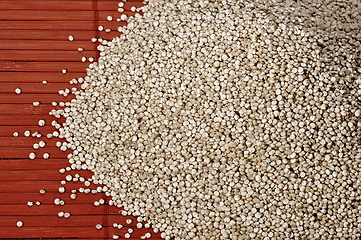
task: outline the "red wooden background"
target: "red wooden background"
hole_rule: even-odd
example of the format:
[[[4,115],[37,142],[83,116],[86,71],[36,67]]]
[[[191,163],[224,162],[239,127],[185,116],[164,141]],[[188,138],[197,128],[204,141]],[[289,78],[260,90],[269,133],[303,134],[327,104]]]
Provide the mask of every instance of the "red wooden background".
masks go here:
[[[47,139],[45,135],[56,130],[50,123],[56,118],[48,115],[53,101],[69,101],[72,96],[66,98],[58,94],[58,89],[75,87],[68,82],[73,78],[84,77],[89,62],[81,62],[82,56],[98,58],[97,44],[90,41],[94,37],[109,40],[118,35],[117,29],[126,23],[115,21],[121,15],[117,10],[119,0],[0,0],[0,239],[36,238],[69,239],[103,239],[112,238],[113,234],[119,235],[123,238],[129,227],[134,229],[131,238],[138,238],[147,232],[151,232],[154,240],[161,237],[150,229],[135,229],[136,221],[133,216],[133,223],[129,225],[124,222],[128,218],[119,214],[119,208],[107,205],[94,206],[94,201],[107,197],[103,194],[93,194],[77,193],[77,200],[70,200],[70,190],[86,186],[79,182],[69,182],[65,185],[67,193],[59,193],[60,182],[69,174],[74,175],[76,171],[60,174],[58,170],[69,165],[66,156],[69,152],[61,152],[54,144],[61,139]],[[141,0],[130,0],[125,5],[125,13],[131,16],[130,6],[142,6]],[[23,136],[26,130],[40,132],[44,137],[38,138]],[[32,145],[43,139],[47,144],[45,148],[38,150],[33,150]],[[73,215],[67,219],[56,216],[59,211],[69,212]],[[54,198],[61,198],[67,203],[63,206],[54,206]],[[112,29],[110,33],[97,31],[99,25]],[[27,206],[28,201],[41,202],[40,206]],[[79,171],[80,176],[91,177],[91,172]],[[115,222],[126,226],[121,229],[111,227]],[[35,152],[38,157],[33,160],[29,159],[29,152]],[[41,119],[46,120],[46,126],[40,127],[37,122]],[[16,225],[17,221],[22,221],[25,225],[19,229]],[[22,88],[22,94],[18,95],[13,92],[17,88]],[[50,159],[43,159],[42,156],[47,151],[50,155]],[[37,108],[31,104],[35,101],[42,103]],[[103,224],[103,228],[98,230],[94,227],[98,224]],[[68,41],[69,34],[75,37],[74,41]],[[38,192],[44,188],[47,192],[43,195]],[[107,16],[113,16],[113,21],[107,21]],[[13,132],[19,132],[19,137],[13,137]],[[67,69],[67,73],[63,74],[61,69]],[[84,52],[78,52],[78,48],[83,48]],[[94,189],[98,187],[92,184],[90,188]],[[46,85],[42,84],[43,80],[48,81]]]

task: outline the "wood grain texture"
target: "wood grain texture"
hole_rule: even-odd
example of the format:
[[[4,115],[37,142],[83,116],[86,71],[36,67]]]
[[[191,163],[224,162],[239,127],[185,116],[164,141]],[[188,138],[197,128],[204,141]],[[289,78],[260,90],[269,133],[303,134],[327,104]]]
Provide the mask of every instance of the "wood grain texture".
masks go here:
[[[8,29],[0,31],[0,40],[67,40],[70,35],[74,36],[74,41],[72,42],[90,40],[95,37],[99,37],[103,39],[111,40],[119,35],[118,31],[105,32],[105,31],[98,32],[87,30],[46,30],[19,30]],[[1,10],[0,13],[1,15]]]
[[[77,10],[69,10],[47,9],[35,10],[23,9],[18,10],[0,10],[0,20],[40,20],[44,21],[61,20],[74,21],[89,20],[94,21],[94,11],[82,10],[81,11]],[[106,20],[108,16],[112,16],[116,18],[122,16],[120,15],[125,14],[128,16],[134,16],[136,13],[129,11],[125,11],[121,13],[114,11],[109,11],[103,10],[105,11],[97,11],[99,16],[98,20]]]
[[[90,41],[94,37],[109,40],[119,35],[118,27],[127,24],[115,20],[122,15],[117,10],[118,0],[0,0],[0,7],[0,239],[76,239],[80,240],[101,239],[112,239],[113,234],[118,234],[122,239],[129,228],[134,228],[131,239],[136,239],[148,232],[152,233],[152,239],[160,239],[160,233],[155,234],[151,229],[135,229],[136,217],[123,216],[119,213],[121,209],[114,206],[104,205],[97,207],[93,203],[101,198],[111,200],[102,193],[79,193],[79,189],[86,188],[95,190],[102,185],[92,183],[88,188],[81,181],[61,183],[67,175],[78,175],[90,180],[93,173],[87,170],[71,170],[61,174],[58,169],[72,166],[67,157],[71,150],[62,152],[55,145],[57,141],[65,141],[59,138],[46,139],[45,135],[58,130],[50,125],[53,120],[63,123],[65,118],[57,119],[49,114],[49,110],[61,108],[51,106],[52,102],[69,101],[76,96],[72,95],[65,97],[58,94],[59,89],[78,87],[80,85],[72,85],[68,82],[74,78],[84,77],[91,62],[80,62],[83,56],[98,59],[99,55],[97,48],[99,42],[94,43]],[[131,6],[139,7],[143,4],[141,0],[129,0],[125,5],[126,15],[135,15],[130,10]],[[23,136],[26,130],[39,133],[43,136],[39,138]],[[32,145],[42,140],[46,142],[45,148],[35,150]],[[59,211],[72,213],[69,219],[57,217]],[[62,198],[66,204],[62,206],[53,205],[56,198]],[[97,31],[99,25],[112,30],[110,33]],[[76,200],[70,199],[71,190],[78,191]],[[41,202],[40,206],[27,206],[28,201]],[[111,227],[115,222],[125,225],[122,229]],[[41,127],[37,124],[40,119],[46,120],[46,125]],[[24,226],[20,228],[16,227],[16,221],[23,221]],[[22,92],[19,96],[13,92],[17,88],[21,88]],[[36,153],[36,159],[28,159],[31,152]],[[95,229],[95,224],[103,224],[103,228],[99,230]],[[66,188],[66,193],[58,193],[61,186]],[[43,153],[50,153],[49,159],[43,159]],[[132,224],[125,224],[128,217],[133,219]],[[37,107],[33,106],[34,100],[42,103]],[[75,37],[73,42],[68,40],[69,34]],[[39,189],[46,189],[46,194],[40,194]],[[113,16],[113,21],[107,21],[107,16]],[[18,132],[20,137],[14,137],[13,132]],[[61,69],[66,69],[67,73],[63,74]],[[80,53],[77,48],[84,48]],[[42,81],[48,82],[45,86]]]
[[[57,171],[67,165],[68,163],[67,159],[64,158],[62,159],[51,158],[53,157],[50,158],[46,160],[40,158],[31,160],[29,159],[11,159],[9,160],[5,159],[0,159],[0,170],[26,170],[30,169],[35,170],[55,170]],[[1,199],[0,197],[0,201],[1,203]]]
[[[49,126],[53,120],[57,120],[60,124],[64,122],[64,118],[56,119],[45,112],[43,114],[35,115],[26,115],[24,114],[20,117],[19,115],[11,114],[1,115],[0,120],[0,126],[9,127],[7,128],[14,132],[18,130],[17,126],[37,126],[37,127],[40,131],[40,133],[44,133],[39,128],[38,122],[41,118],[42,119],[46,121],[46,125],[45,124],[44,129],[45,131],[45,126]]]
[[[57,20],[51,21],[40,21],[32,20],[20,21],[22,20],[16,21],[9,21],[3,20],[5,21],[0,21],[0,29],[7,30],[7,29],[18,30],[26,30],[30,28],[37,30],[47,30],[55,28],[61,30],[70,30],[74,31],[83,30],[94,31],[94,22],[89,20],[87,21],[67,21],[65,20],[61,21]],[[119,22],[115,21],[115,18],[112,22],[102,20],[98,21],[98,25],[102,26],[106,26],[108,28],[113,30],[117,30],[119,26],[123,26],[127,23],[123,21]]]
[[[3,147],[12,147],[17,148],[28,147],[32,147],[34,143],[39,143],[39,141],[43,141],[46,142],[46,147],[56,147],[56,142],[59,141],[65,141],[65,140],[54,138],[56,137],[49,139],[45,137],[37,138],[31,137],[27,137],[22,136],[18,137],[0,137],[0,148]]]
[[[2,0],[0,3],[0,9],[5,10],[55,10],[53,9],[62,10],[67,10],[86,11],[93,10],[93,2],[90,0],[65,0],[61,1],[57,0],[57,1],[52,0],[44,1],[19,0],[18,0]],[[117,5],[119,1],[105,0],[97,0],[97,11],[113,11],[117,9]],[[124,9],[129,11],[132,6],[140,7],[143,5],[142,0],[129,0],[124,4]],[[64,4],[68,2],[71,1],[71,4]]]
[[[70,88],[75,86],[68,83],[53,83],[43,84],[39,82],[40,83],[21,83],[23,84],[15,83],[0,83],[0,93],[9,93],[13,94],[16,92],[14,92],[16,88],[21,88],[22,92],[22,94],[16,95],[14,96],[19,96],[19,97],[23,94],[45,93],[50,93],[54,94],[59,92],[60,89]],[[64,76],[65,78],[65,73]]]
[[[0,94],[0,104],[3,103],[24,103],[31,104],[36,101],[40,102],[42,104],[50,104],[53,102],[69,101],[71,99],[75,97],[74,95],[70,95],[66,97],[54,92],[52,93],[48,93],[36,92],[38,93],[26,94],[22,94],[14,96],[14,94],[12,93],[4,93]],[[1,82],[0,85],[1,87]]]
[[[63,69],[67,69],[68,73],[74,73],[72,72],[83,73],[78,75],[79,77],[84,75],[85,72],[86,74],[86,69],[89,65],[89,63],[85,62],[24,62],[14,61],[8,60],[10,61],[0,61],[0,71],[9,72],[50,72],[61,73]]]
[[[45,50],[0,50],[0,61],[4,60],[27,61],[50,61],[48,62],[57,61],[62,61],[77,62],[81,61],[82,57],[86,57],[87,58],[96,56],[97,52],[92,50],[88,51],[78,52],[61,50],[57,51]]]
[[[59,198],[60,197],[60,193],[58,192],[58,188],[62,186],[58,180],[53,180],[49,179],[51,180],[37,181],[21,180],[13,181],[9,180],[5,181],[1,181],[0,188],[0,192],[7,193],[39,193],[40,188],[41,189],[45,189],[47,192],[52,193],[50,192],[59,194]],[[84,188],[84,184],[80,182],[70,182],[66,184],[66,188],[71,189],[78,189],[82,187]],[[61,159],[64,163],[64,167],[67,166],[67,160],[65,159]],[[66,175],[67,174],[71,173],[69,172],[65,173],[64,174],[64,180]],[[74,171],[71,171],[72,174],[74,174]],[[93,203],[90,200],[89,203]],[[86,212],[83,213],[86,214]]]
[[[49,113],[52,109],[58,109],[62,108],[58,106],[54,107],[50,104],[42,104],[39,106],[33,106],[33,104],[6,104],[2,103],[4,104],[0,104],[0,115],[12,114],[17,115],[29,114],[40,115],[47,112]]]
[[[53,72],[42,72],[38,71],[24,72],[12,72],[0,71],[0,83],[8,83],[6,84],[13,83],[42,83],[42,81],[46,81],[50,83],[57,82],[66,83],[68,84],[71,79],[80,77],[84,77],[84,75],[77,72],[67,72],[65,76],[61,71]],[[82,72],[84,71],[83,69]]]
[[[19,133],[19,137],[24,137],[24,133],[25,131],[29,131],[32,133],[36,132],[37,131],[44,135],[45,134],[50,133],[56,130],[55,127],[51,126],[48,123],[48,125],[41,127],[41,130],[39,126],[24,126],[16,125],[16,129],[12,126],[8,126],[0,125],[0,137],[13,137],[13,134],[15,131]]]

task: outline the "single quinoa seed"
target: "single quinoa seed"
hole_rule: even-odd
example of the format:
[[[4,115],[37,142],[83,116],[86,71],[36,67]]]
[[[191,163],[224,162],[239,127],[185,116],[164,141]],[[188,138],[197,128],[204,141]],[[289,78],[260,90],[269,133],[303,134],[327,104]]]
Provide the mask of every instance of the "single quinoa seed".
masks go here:
[[[23,226],[23,222],[22,221],[18,221],[16,224],[18,228],[19,226],[19,228]]]

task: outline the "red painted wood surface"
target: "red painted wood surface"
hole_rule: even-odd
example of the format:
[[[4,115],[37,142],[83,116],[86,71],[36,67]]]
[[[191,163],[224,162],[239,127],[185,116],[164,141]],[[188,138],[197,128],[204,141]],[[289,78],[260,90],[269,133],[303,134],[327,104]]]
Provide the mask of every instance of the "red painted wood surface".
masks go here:
[[[97,43],[90,42],[93,37],[110,40],[119,35],[118,26],[124,26],[125,22],[115,21],[122,13],[117,12],[119,0],[0,0],[0,6],[0,239],[40,239],[44,238],[61,239],[110,239],[115,234],[123,238],[129,227],[134,229],[131,238],[138,239],[147,232],[153,233],[152,239],[160,239],[160,233],[156,234],[150,229],[135,229],[136,218],[121,216],[119,208],[107,205],[94,206],[94,202],[102,199],[111,200],[103,194],[78,193],[75,200],[70,199],[71,190],[75,189],[86,188],[82,182],[68,182],[64,185],[59,182],[69,175],[78,174],[86,179],[91,178],[92,172],[73,170],[61,174],[58,169],[70,166],[67,156],[72,151],[61,152],[55,143],[64,139],[55,138],[47,139],[46,134],[57,131],[51,124],[53,120],[63,123],[65,118],[58,119],[48,114],[53,107],[52,102],[70,101],[74,96],[65,97],[57,93],[61,89],[79,87],[79,85],[72,85],[68,82],[74,78],[84,77],[90,62],[81,62],[82,57],[98,59]],[[129,0],[125,5],[125,15],[135,15],[130,10],[131,6],[142,7],[142,0]],[[23,136],[26,130],[43,134],[40,138]],[[46,142],[45,148],[34,150],[32,146],[42,140]],[[57,215],[60,211],[72,213],[69,219],[61,218]],[[59,207],[53,203],[56,198],[64,200],[66,204]],[[110,33],[97,31],[99,25],[107,29],[112,29]],[[38,124],[39,119],[44,119],[47,124],[41,128]],[[39,201],[41,205],[27,206],[28,201],[35,202]],[[112,227],[114,222],[125,226],[121,229]],[[36,159],[28,159],[31,152],[37,153]],[[25,225],[20,228],[16,227],[17,221],[22,221]],[[62,186],[66,187],[66,192],[60,194],[58,190]],[[133,218],[132,225],[124,223],[127,218]],[[50,159],[43,159],[43,153],[50,153]],[[14,92],[16,88],[21,88],[23,92],[19,95]],[[93,190],[100,186],[92,183],[89,188]],[[33,101],[40,101],[40,106],[33,106]],[[98,230],[94,227],[99,223],[104,227]],[[69,34],[75,37],[73,42],[68,40]],[[112,16],[114,21],[107,21],[107,16]],[[40,194],[40,189],[46,189],[46,194]],[[20,137],[14,137],[13,132],[18,132]],[[66,69],[67,73],[63,74],[61,69]],[[45,80],[48,84],[41,84]],[[84,49],[81,53],[78,48]]]

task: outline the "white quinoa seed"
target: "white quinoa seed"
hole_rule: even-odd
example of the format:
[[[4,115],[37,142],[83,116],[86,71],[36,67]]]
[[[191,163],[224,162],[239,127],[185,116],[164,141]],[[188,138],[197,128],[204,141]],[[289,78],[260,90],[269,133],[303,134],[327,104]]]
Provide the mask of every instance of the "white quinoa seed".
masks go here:
[[[65,187],[59,187],[59,193],[64,193],[66,191]]]

